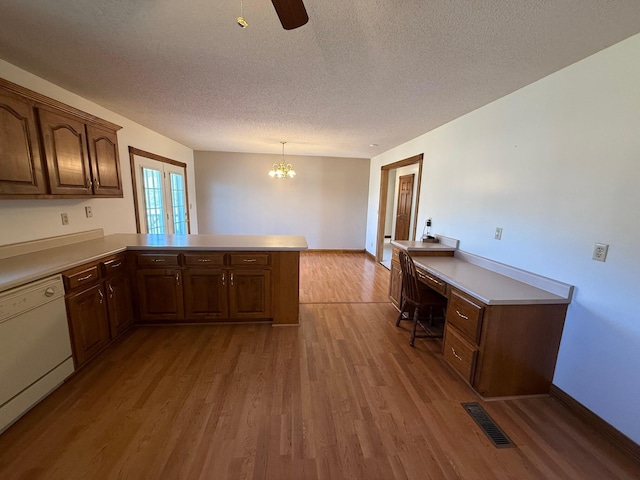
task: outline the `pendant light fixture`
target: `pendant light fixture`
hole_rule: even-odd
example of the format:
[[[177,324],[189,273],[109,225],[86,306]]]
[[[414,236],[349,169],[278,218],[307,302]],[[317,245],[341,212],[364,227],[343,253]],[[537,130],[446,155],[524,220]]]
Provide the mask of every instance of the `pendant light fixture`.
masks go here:
[[[244,1],[240,0],[240,15],[241,16],[237,17],[237,23],[241,28],[245,28],[249,25],[248,24],[244,18],[243,15],[243,2]]]
[[[278,178],[283,179],[287,177],[292,178],[296,177],[296,173],[293,167],[290,163],[285,164],[284,147],[287,142],[281,140],[282,148],[282,159],[280,164],[274,164],[269,172],[269,176],[273,178]]]

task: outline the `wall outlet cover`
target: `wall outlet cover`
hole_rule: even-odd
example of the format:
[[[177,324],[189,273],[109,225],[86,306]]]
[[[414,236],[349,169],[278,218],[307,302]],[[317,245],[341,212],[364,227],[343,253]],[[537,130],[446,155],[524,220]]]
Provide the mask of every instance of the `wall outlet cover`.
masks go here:
[[[592,259],[596,261],[598,261],[605,262],[608,251],[608,244],[600,243],[596,243],[594,247]]]

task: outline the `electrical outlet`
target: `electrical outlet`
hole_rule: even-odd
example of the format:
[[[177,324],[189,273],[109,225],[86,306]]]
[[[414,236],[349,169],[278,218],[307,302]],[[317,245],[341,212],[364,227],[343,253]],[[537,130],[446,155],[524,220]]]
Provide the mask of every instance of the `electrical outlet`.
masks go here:
[[[93,216],[92,211],[92,207],[90,206],[85,206],[85,213],[87,218],[91,218]]]
[[[592,259],[596,261],[598,261],[605,262],[608,250],[608,244],[599,243],[595,243]]]
[[[63,225],[67,225],[69,224],[69,220],[68,215],[67,213],[61,213],[62,226]]]
[[[503,228],[499,227],[496,227],[494,235],[494,239],[497,240],[501,240],[502,236]]]

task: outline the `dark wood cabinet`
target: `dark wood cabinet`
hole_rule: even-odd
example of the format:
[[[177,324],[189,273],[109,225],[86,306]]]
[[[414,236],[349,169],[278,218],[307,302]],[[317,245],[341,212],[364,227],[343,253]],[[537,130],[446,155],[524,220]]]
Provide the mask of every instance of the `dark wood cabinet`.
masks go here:
[[[35,115],[32,102],[18,95],[0,90],[0,194],[20,195],[25,194],[47,194],[47,185],[42,166]]]
[[[114,339],[130,327],[134,320],[129,275],[125,254],[119,254],[68,270],[62,274],[66,293],[67,313],[76,369],[80,367],[96,355]]]
[[[270,270],[249,270],[235,269],[230,271],[229,293],[230,307],[230,318],[235,319],[262,319],[271,317],[271,299]]]
[[[125,275],[119,275],[105,281],[105,287],[107,300],[111,338],[115,338],[128,329],[133,322],[132,300],[129,277]]]
[[[74,357],[76,368],[84,364],[102,350],[110,341],[110,333],[106,299],[103,284],[97,284],[89,288],[67,296],[66,300]]]
[[[117,139],[118,126],[7,81],[0,78],[0,196],[15,198],[73,198],[79,196],[123,197]]]
[[[146,268],[137,270],[137,282],[139,317],[141,321],[151,322],[162,321],[176,322],[184,320],[184,311],[182,278],[182,271],[178,269],[152,268]]]
[[[93,192],[94,196],[122,197],[123,194],[118,151],[117,136],[116,132],[93,125],[87,125],[87,140],[89,148],[89,153],[91,161],[92,182]]]
[[[271,278],[271,260],[273,254],[261,252],[228,253],[224,252],[186,252],[182,254],[170,252],[141,252],[136,254],[137,274],[137,293],[139,320],[143,322],[199,322],[268,320],[273,318]]]
[[[49,179],[50,193],[55,194],[71,194],[88,195],[92,193],[92,183],[86,137],[85,123],[70,116],[39,108],[38,112],[40,128],[42,133],[44,151]]]
[[[229,318],[229,308],[227,290],[227,271],[217,268],[208,269],[204,268],[189,268],[184,271],[184,290],[185,310],[186,318],[193,320],[216,320]]]

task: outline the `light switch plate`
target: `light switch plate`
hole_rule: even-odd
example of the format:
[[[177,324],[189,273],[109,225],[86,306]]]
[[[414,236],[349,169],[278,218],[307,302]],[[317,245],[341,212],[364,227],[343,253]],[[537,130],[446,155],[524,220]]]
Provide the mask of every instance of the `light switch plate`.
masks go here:
[[[503,229],[504,228],[498,227],[497,226],[494,235],[494,239],[497,240],[501,240]]]

